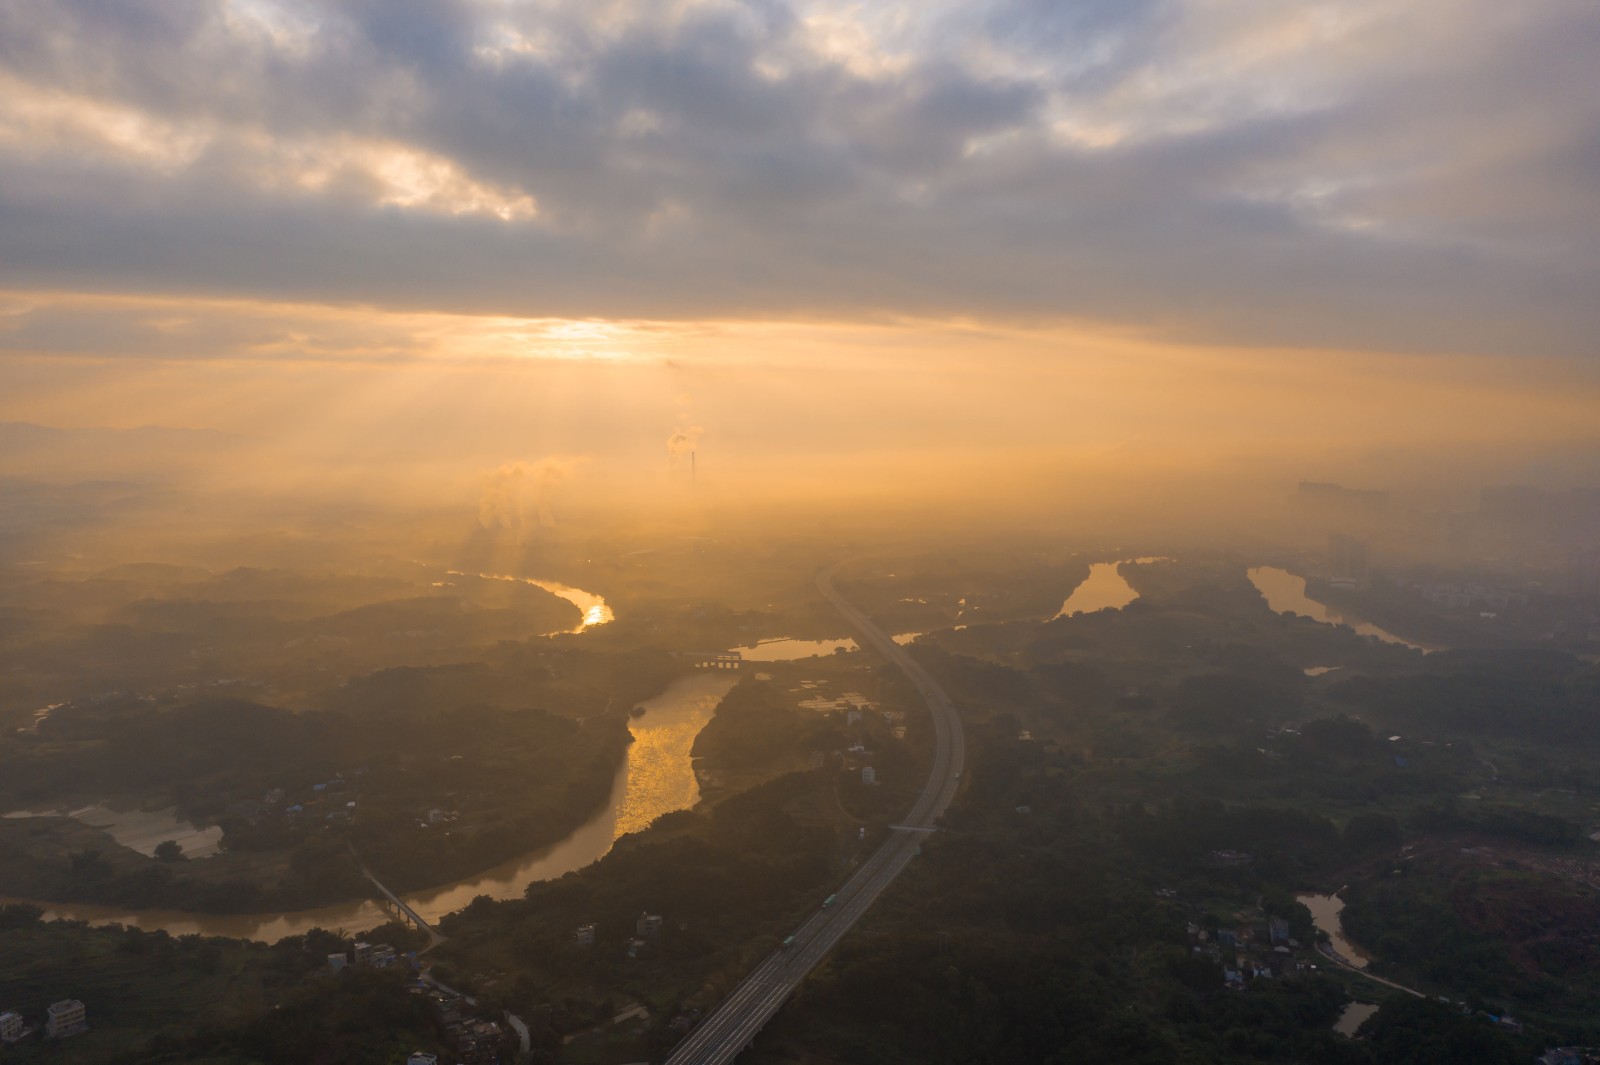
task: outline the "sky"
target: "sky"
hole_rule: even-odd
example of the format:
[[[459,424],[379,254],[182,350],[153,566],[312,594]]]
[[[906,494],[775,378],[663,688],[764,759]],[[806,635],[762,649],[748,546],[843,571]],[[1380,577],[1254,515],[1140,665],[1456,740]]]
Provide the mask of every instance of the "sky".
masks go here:
[[[675,434],[691,433],[714,470],[822,455],[868,464],[921,455],[1088,456],[1153,463],[1286,451],[1326,458],[1375,449],[1507,445],[1593,451],[1600,429],[1600,92],[1600,8],[1590,0],[1363,0],[1287,4],[1279,0],[748,0],[454,0],[0,1],[0,419],[64,427],[161,425],[233,431],[309,457],[434,452],[491,475],[503,462],[590,459],[669,469]]]

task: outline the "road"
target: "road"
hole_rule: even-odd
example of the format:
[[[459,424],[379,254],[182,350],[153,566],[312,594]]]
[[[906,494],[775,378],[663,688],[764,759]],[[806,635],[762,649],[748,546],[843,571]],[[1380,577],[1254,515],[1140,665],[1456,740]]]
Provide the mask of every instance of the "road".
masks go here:
[[[407,904],[380,882],[365,865],[361,863],[360,868],[362,873],[396,908],[429,936],[429,942],[423,953],[434,948],[447,938],[440,933]]]
[[[1378,976],[1352,964],[1327,943],[1318,943],[1317,949],[1327,959],[1345,970],[1367,979],[1419,998],[1429,998],[1425,993]]]
[[[675,1048],[666,1065],[725,1065],[742,1052],[810,972],[864,914],[916,854],[925,831],[931,829],[956,793],[964,758],[964,740],[959,720],[946,694],[909,654],[838,593],[833,584],[834,566],[816,578],[817,590],[843,615],[862,638],[863,645],[872,647],[905,673],[926,701],[934,733],[934,754],[929,778],[911,811],[890,836],[836,892],[831,907],[816,910],[794,933],[792,946],[769,955]]]
[[[525,1023],[516,1015],[506,1012],[502,1016],[519,1036],[521,1057],[525,1058],[531,1053],[531,1034]],[[475,998],[464,994],[438,981],[428,972],[422,972],[417,978],[422,982],[452,996],[462,998],[470,1004],[476,1006],[477,1002]]]

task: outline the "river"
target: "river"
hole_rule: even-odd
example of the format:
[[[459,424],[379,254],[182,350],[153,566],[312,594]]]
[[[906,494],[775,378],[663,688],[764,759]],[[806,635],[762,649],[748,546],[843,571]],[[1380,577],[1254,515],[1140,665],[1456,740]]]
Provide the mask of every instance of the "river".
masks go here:
[[[480,579],[531,584],[568,601],[581,611],[580,621],[576,626],[561,633],[580,633],[595,626],[609,623],[614,620],[614,613],[604,598],[594,593],[553,581],[507,575],[479,573]],[[464,576],[461,571],[448,571],[451,575]]]
[[[1341,913],[1345,902],[1336,895],[1305,894],[1297,895],[1296,899],[1310,909],[1315,927],[1328,935],[1332,949],[1353,968],[1365,969],[1369,962],[1368,956],[1343,936]],[[1354,1038],[1359,1026],[1379,1009],[1375,1004],[1352,1001],[1345,1005],[1333,1028],[1336,1032]]]
[[[499,899],[520,897],[529,882],[555,878],[587,866],[607,854],[619,836],[642,829],[662,814],[694,806],[700,795],[690,756],[694,739],[711,718],[719,701],[738,680],[738,674],[711,671],[679,677],[658,695],[640,704],[646,712],[628,723],[635,740],[615,778],[607,805],[563,840],[453,884],[407,894],[403,899],[430,923],[484,895]],[[48,918],[80,919],[99,924],[114,922],[150,930],[163,929],[174,935],[196,933],[270,942],[317,927],[352,930],[373,927],[390,919],[390,914],[373,901],[364,900],[297,912],[247,915],[210,915],[178,911],[132,910],[107,906],[41,903]]]
[[[1368,964],[1368,956],[1343,936],[1341,913],[1345,902],[1335,894],[1323,895],[1306,893],[1295,897],[1310,910],[1315,927],[1328,935],[1332,948],[1352,967],[1363,970]]]
[[[1246,575],[1274,612],[1287,611],[1326,624],[1348,626],[1359,635],[1373,637],[1385,642],[1428,652],[1432,649],[1407,640],[1370,623],[1346,618],[1334,609],[1306,596],[1306,579],[1281,568],[1265,566],[1249,568]]]
[[[854,651],[858,646],[852,638],[820,640],[804,640],[789,638],[778,638],[760,641],[753,645],[731,648],[745,660],[760,662],[779,662],[830,654],[839,649]]]
[[[1120,566],[1126,564],[1144,564],[1167,560],[1159,557],[1141,557],[1117,561],[1091,564],[1089,575],[1076,587],[1065,601],[1055,618],[1068,617],[1082,613],[1090,613],[1107,609],[1121,609],[1138,598],[1139,594],[1121,575]]]

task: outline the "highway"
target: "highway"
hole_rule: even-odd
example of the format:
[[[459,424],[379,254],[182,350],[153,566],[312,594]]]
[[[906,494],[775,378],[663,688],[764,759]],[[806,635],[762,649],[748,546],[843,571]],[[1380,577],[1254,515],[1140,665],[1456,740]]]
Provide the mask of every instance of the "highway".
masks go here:
[[[909,654],[838,593],[833,584],[834,566],[816,577],[817,589],[849,622],[864,642],[902,670],[918,690],[927,705],[936,740],[929,779],[907,818],[835,893],[833,905],[814,911],[793,934],[793,944],[768,956],[673,1050],[666,1065],[722,1065],[736,1059],[810,972],[864,914],[915,855],[925,831],[932,828],[956,793],[964,757],[964,741],[960,723],[947,695]]]

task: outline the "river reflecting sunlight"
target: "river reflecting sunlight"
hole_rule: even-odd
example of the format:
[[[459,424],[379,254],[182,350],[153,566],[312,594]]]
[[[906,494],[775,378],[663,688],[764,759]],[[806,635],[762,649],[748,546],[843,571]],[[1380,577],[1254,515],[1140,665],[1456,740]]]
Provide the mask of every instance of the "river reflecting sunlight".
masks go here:
[[[528,882],[555,878],[585,867],[604,856],[620,835],[640,830],[664,813],[692,807],[700,797],[690,753],[696,736],[714,714],[717,704],[739,679],[739,673],[705,672],[677,678],[660,694],[640,704],[646,712],[628,723],[635,740],[615,778],[607,805],[562,841],[519,857],[459,882],[405,895],[403,899],[429,922],[465,906],[480,894],[500,899],[521,897]],[[302,934],[314,927],[354,930],[377,926],[391,918],[384,909],[368,899],[309,910],[274,914],[217,915],[151,910],[134,911],[108,906],[42,903],[46,919],[76,919],[98,924],[115,922],[148,930],[163,929],[174,935],[195,933],[274,942],[287,935]]]
[[[1068,617],[1082,613],[1090,613],[1106,609],[1121,609],[1138,598],[1139,594],[1119,572],[1122,565],[1146,564],[1166,560],[1158,557],[1142,557],[1110,562],[1091,564],[1090,573],[1073,591],[1063,604],[1055,618]]]

